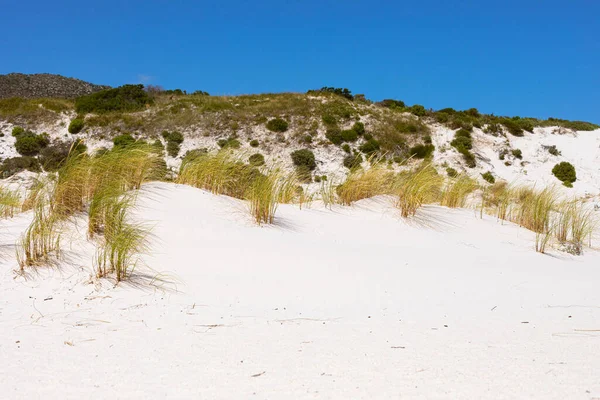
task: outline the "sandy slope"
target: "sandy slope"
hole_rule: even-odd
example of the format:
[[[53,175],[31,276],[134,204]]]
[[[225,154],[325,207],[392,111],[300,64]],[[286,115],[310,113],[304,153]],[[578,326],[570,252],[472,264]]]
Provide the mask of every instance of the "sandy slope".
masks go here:
[[[109,282],[90,279],[93,248],[73,226],[72,247],[67,248],[62,268],[15,278],[12,242],[27,223],[28,215],[2,222],[0,237],[4,256],[0,266],[0,398],[275,398],[362,399],[389,398],[487,398],[590,399],[600,396],[600,253],[589,250],[581,258],[558,253],[543,255],[533,252],[533,234],[510,224],[502,225],[489,216],[480,221],[473,211],[427,207],[410,224],[400,219],[384,198],[365,201],[352,208],[298,210],[295,206],[280,206],[275,227],[255,227],[246,217],[243,203],[186,186],[158,183],[147,185],[138,214],[154,224],[154,253],[145,260],[154,272],[140,268],[133,283],[113,287]]]

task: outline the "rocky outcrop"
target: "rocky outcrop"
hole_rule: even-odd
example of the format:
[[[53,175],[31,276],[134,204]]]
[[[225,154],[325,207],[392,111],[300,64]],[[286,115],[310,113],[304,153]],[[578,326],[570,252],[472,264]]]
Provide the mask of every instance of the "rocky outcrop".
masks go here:
[[[74,78],[69,78],[59,75],[43,73],[41,74],[31,74],[11,73],[6,75],[0,75],[0,98],[9,98],[13,97],[30,98],[73,98],[110,88],[109,86],[101,85],[97,85]]]

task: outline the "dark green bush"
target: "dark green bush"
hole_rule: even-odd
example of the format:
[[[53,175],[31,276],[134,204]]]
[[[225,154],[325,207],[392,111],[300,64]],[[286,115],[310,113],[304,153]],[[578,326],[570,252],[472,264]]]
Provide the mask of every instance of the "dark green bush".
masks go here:
[[[557,148],[555,145],[550,145],[552,146],[548,146],[547,149],[550,154],[556,156],[560,156],[561,154],[561,153]]]
[[[341,133],[341,137],[343,141],[348,142],[353,142],[357,140],[358,138],[358,134],[352,129],[348,129],[350,130],[342,130]]]
[[[349,89],[345,88],[325,87],[323,87],[323,88],[315,90],[310,90],[306,93],[309,94],[330,93],[341,96],[347,99],[353,101],[354,97]]]
[[[39,162],[45,171],[57,171],[61,166],[70,154],[75,155],[81,154],[86,152],[87,148],[81,140],[78,140],[73,143],[63,142],[56,143],[45,148],[40,151]]]
[[[342,151],[343,150],[347,153],[351,153],[351,149],[349,145],[348,144],[344,144],[340,147],[342,147]]]
[[[124,85],[117,88],[105,90],[88,95],[79,97],[75,101],[75,108],[78,113],[104,113],[114,111],[128,112],[141,110],[148,104],[152,104],[152,99],[144,89],[143,85],[140,84],[136,85]]]
[[[251,147],[258,147],[259,145],[259,141],[255,139],[254,139],[249,142],[249,143]]]
[[[359,147],[359,150],[365,154],[370,155],[380,150],[380,146],[379,142],[375,139],[371,138]]]
[[[17,157],[5,159],[0,166],[0,169],[2,178],[7,178],[15,174],[24,170],[28,170],[34,172],[41,172],[39,161],[34,157],[24,156],[26,157]]]
[[[414,146],[409,149],[409,155],[415,158],[422,159],[426,158],[432,155],[435,149],[434,145],[430,144],[419,144]]]
[[[567,162],[562,162],[555,165],[552,170],[553,175],[558,179],[563,182],[566,187],[572,187],[572,183],[576,181],[576,172],[575,167],[571,164]]]
[[[237,139],[230,137],[231,138],[223,139],[219,139],[216,143],[222,148],[227,148],[236,149],[240,148],[241,144]]]
[[[136,141],[134,137],[130,134],[129,133],[125,133],[117,136],[113,139],[113,143],[115,147],[125,147],[134,144]]]
[[[180,148],[180,144],[174,141],[168,141],[167,144],[166,148],[167,150],[167,154],[171,157],[177,157],[178,153],[179,155]]]
[[[380,102],[376,104],[380,105],[380,106],[392,109],[402,109],[406,107],[405,103],[403,101],[391,99],[385,99]]]
[[[514,157],[518,159],[522,159],[522,151],[519,149],[513,149],[511,152]]]
[[[488,171],[486,172],[481,174],[484,180],[491,184],[495,183],[495,178],[490,171]]]
[[[40,150],[46,147],[49,143],[49,137],[45,134],[37,135],[30,131],[26,131],[20,134],[16,137],[15,148],[20,155],[27,156],[32,156],[38,154]]]
[[[357,122],[353,125],[352,130],[353,130],[359,135],[363,135],[365,132],[365,127],[363,123],[361,122]]]
[[[340,145],[343,141],[342,132],[338,127],[333,127],[333,126],[328,128],[325,134],[326,138],[332,143],[336,145]]]
[[[447,175],[452,178],[456,178],[454,177],[458,176],[458,172],[453,168],[449,167],[447,168],[446,169]]]
[[[68,132],[72,134],[75,134],[80,133],[84,126],[84,120],[79,118],[76,118],[71,121],[68,127]]]
[[[337,123],[337,119],[332,115],[329,114],[325,114],[322,116],[322,120],[324,124],[329,126],[338,124]]]
[[[301,143],[309,144],[313,142],[313,139],[311,135],[303,135],[300,140]]]
[[[416,104],[408,108],[408,111],[414,115],[419,116],[424,116],[428,113],[427,112],[424,106]]]
[[[344,158],[343,163],[344,166],[349,169],[353,169],[360,166],[363,161],[363,157],[359,154],[354,154],[356,155],[349,155]]]
[[[179,144],[183,143],[184,139],[183,135],[180,132],[176,131],[172,131],[174,132],[170,132],[167,139],[166,140],[170,142],[174,142],[178,144]]]
[[[284,120],[280,118],[276,118],[269,120],[266,124],[266,128],[271,131],[274,132],[283,132],[287,131],[289,126],[287,121]]]
[[[522,127],[521,127],[519,123],[514,120],[506,118],[501,121],[502,125],[504,125],[511,134],[519,137],[524,136],[524,132]]]
[[[250,165],[257,167],[265,164],[265,159],[263,155],[259,153],[257,153],[252,155],[251,155],[248,160]]]
[[[25,129],[21,127],[17,126],[14,126],[12,130],[12,136],[16,136],[15,137],[25,132]]]
[[[296,167],[301,167],[303,166],[307,168],[311,171],[316,168],[316,163],[314,154],[311,150],[307,149],[300,149],[302,150],[297,150],[291,153],[291,156],[293,163]]]

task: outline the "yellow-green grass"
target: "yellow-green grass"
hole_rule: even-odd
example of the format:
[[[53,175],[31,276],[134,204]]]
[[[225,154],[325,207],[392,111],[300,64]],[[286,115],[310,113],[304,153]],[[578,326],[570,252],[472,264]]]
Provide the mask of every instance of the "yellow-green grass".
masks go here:
[[[16,212],[20,210],[22,206],[22,202],[21,197],[18,191],[5,187],[0,186],[0,218],[12,218]]]
[[[411,171],[407,171],[399,174],[394,188],[397,198],[395,205],[401,212],[402,217],[414,216],[416,212],[423,204],[435,202],[440,196],[443,179],[437,172],[433,166],[429,164]]]
[[[465,207],[468,196],[479,187],[474,179],[462,174],[454,178],[452,178],[447,181],[443,189],[441,196],[440,203],[442,206],[446,206],[450,208],[461,208]]]

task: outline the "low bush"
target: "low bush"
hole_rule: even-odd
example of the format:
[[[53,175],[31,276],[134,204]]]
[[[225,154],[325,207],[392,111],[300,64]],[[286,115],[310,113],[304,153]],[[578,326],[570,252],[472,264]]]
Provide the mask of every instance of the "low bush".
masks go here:
[[[17,136],[15,144],[15,148],[20,155],[27,156],[32,156],[38,154],[40,150],[46,147],[49,143],[49,137],[45,134],[37,135],[30,131],[25,131]]]
[[[258,153],[251,155],[248,160],[249,164],[256,167],[261,166],[265,164],[265,159],[263,155],[259,153]]]
[[[555,165],[552,170],[553,175],[558,179],[563,182],[563,185],[567,187],[572,187],[572,183],[576,181],[576,172],[575,167],[571,164],[567,162],[562,162]]]
[[[344,167],[348,168],[349,169],[353,169],[358,167],[362,164],[363,160],[363,158],[360,154],[356,154],[354,155],[349,155],[344,158],[343,163]]]
[[[310,94],[327,93],[331,93],[345,98],[352,101],[354,97],[349,89],[345,88],[326,87],[322,87],[321,89],[314,90],[310,90],[306,93]]]
[[[171,157],[177,157],[180,151],[180,144],[176,142],[172,141],[168,141],[167,144],[166,148],[167,150],[167,154]]]
[[[297,167],[301,167],[303,166],[307,168],[311,171],[316,168],[316,163],[314,154],[311,150],[307,149],[300,149],[302,150],[297,150],[291,153],[291,157],[293,164]]]
[[[63,142],[56,143],[41,150],[39,157],[39,162],[45,171],[58,171],[70,154],[75,155],[85,153],[88,149],[81,140],[77,140],[73,143]]]
[[[450,167],[446,168],[447,175],[452,178],[454,178],[458,176],[458,172],[453,168]]]
[[[287,131],[289,126],[287,121],[284,120],[280,118],[276,118],[269,120],[266,124],[266,128],[271,131],[274,132],[283,132]]]
[[[404,109],[406,106],[404,102],[399,100],[389,99],[385,99],[380,102],[376,104],[387,108],[394,109]]]
[[[337,120],[333,115],[329,114],[326,114],[322,115],[322,120],[325,125],[330,126],[335,125],[337,124]]]
[[[374,138],[370,138],[358,148],[363,153],[369,155],[373,154],[379,151],[380,150],[380,146],[379,142],[375,139]]]
[[[554,145],[547,147],[547,151],[552,155],[556,156],[560,156],[561,154],[561,152],[557,149],[558,148]]]
[[[429,157],[432,155],[435,149],[434,145],[430,144],[419,144],[414,146],[409,149],[409,155],[415,158],[422,159]]]
[[[18,136],[26,131],[25,130],[25,129],[19,126],[14,126],[12,130],[12,136]]]
[[[68,132],[72,134],[75,134],[80,133],[84,126],[84,120],[79,118],[76,118],[71,121],[68,127]]]
[[[332,143],[336,145],[340,145],[344,141],[342,135],[342,131],[337,127],[329,127],[326,132],[325,135],[328,140]]]
[[[513,149],[511,152],[514,157],[518,159],[522,159],[522,151],[519,149]]]
[[[130,134],[129,133],[125,133],[117,136],[113,139],[113,143],[115,147],[126,147],[131,145],[135,143],[136,139]]]
[[[472,140],[471,133],[467,130],[462,128],[456,132],[453,140],[451,144],[457,151],[463,155],[463,158],[470,169],[476,166],[475,157],[470,151],[472,148]]]
[[[341,133],[341,139],[346,142],[353,142],[357,140],[358,138],[358,134],[354,129],[351,129],[347,130],[342,130]]]
[[[363,123],[361,122],[355,122],[352,128],[358,135],[363,135],[365,132],[365,127]]]
[[[484,180],[491,184],[494,184],[495,182],[495,178],[491,172],[489,171],[486,172],[481,174]]]
[[[75,108],[78,113],[105,113],[113,111],[131,112],[141,110],[148,104],[152,104],[153,100],[144,89],[143,85],[140,84],[136,85],[124,85],[117,88],[105,90],[88,95],[79,97],[75,101]]]
[[[25,157],[16,157],[5,159],[0,166],[2,178],[7,178],[15,174],[24,170],[28,170],[34,172],[40,172],[41,170],[39,162],[35,157],[23,156]]]
[[[349,145],[347,143],[342,145],[342,150],[343,150],[347,153],[351,153],[351,149]]]
[[[425,116],[427,113],[427,112],[424,106],[416,104],[408,108],[407,112],[408,111],[414,115],[421,117],[421,116]]]
[[[250,146],[255,148],[259,146],[259,141],[255,139],[254,139],[249,142],[249,144]]]
[[[524,131],[520,124],[514,120],[506,118],[501,121],[502,125],[504,125],[507,129],[512,135],[520,137],[524,135]]]
[[[236,139],[231,137],[226,139],[221,139],[217,141],[218,146],[224,149],[226,148],[235,149],[239,149],[241,145],[241,143]]]

